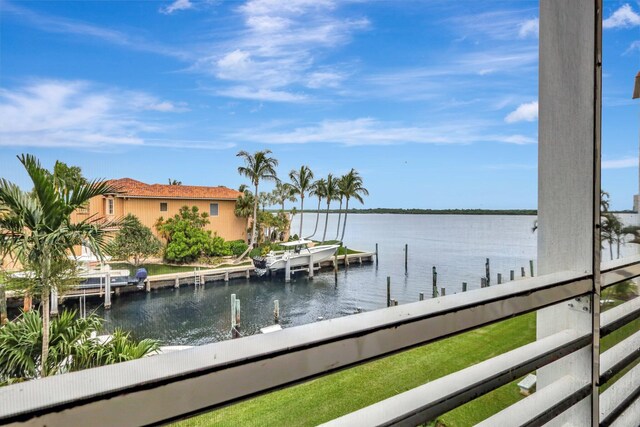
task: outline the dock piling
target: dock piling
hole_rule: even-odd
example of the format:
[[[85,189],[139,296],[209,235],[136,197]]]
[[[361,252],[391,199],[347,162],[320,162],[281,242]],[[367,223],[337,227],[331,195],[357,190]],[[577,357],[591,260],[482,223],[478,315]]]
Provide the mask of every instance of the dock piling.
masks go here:
[[[145,285],[145,289],[148,294],[151,290],[151,283],[149,279],[148,278],[144,280]]]
[[[502,284],[502,275],[503,274],[499,273],[497,275],[497,284]]]
[[[487,282],[486,278],[482,277],[484,278],[481,278],[481,288],[484,288],[488,286],[487,283]]]
[[[285,282],[287,283],[291,281],[291,263],[290,258],[287,258],[285,266]]]
[[[442,287],[441,290],[441,296],[446,296],[446,288]]]
[[[378,243],[376,243],[375,246],[375,250],[376,266],[378,263]]]
[[[398,306],[398,301],[395,299],[391,300],[393,301],[393,306]]]
[[[179,277],[176,277],[174,283],[174,288],[179,288],[180,286]]]
[[[344,257],[344,261],[345,269],[348,268],[349,264],[348,257],[348,249],[345,245],[344,249],[345,251]]]
[[[279,300],[274,300],[274,321],[277,325],[279,323],[280,313],[279,304]]]
[[[515,272],[514,270],[510,270],[510,281],[513,281],[515,278]]]
[[[106,309],[110,309],[111,307],[111,277],[110,266],[106,264],[106,272],[105,287],[104,304],[104,308]]]
[[[229,281],[229,273],[227,270],[224,274],[224,281],[227,282]]]
[[[423,301],[424,299],[424,294],[425,293],[421,292],[419,294],[419,301]]]
[[[56,288],[52,288],[50,294],[50,313],[53,317],[58,315],[58,295],[57,290]]]
[[[525,268],[523,267],[521,267],[521,277],[525,277],[526,276],[525,273]]]
[[[534,277],[534,264],[533,260],[529,260],[530,272],[530,276],[533,277]]]
[[[485,273],[486,281],[486,285],[487,287],[490,286],[491,279],[490,270],[490,259],[488,258],[486,258],[485,269],[486,275]]]
[[[434,298],[438,296],[437,279],[437,271],[435,266],[433,266],[432,269],[432,297]]]
[[[313,264],[311,255],[309,255],[308,274],[309,279],[313,279],[314,275],[314,264]]]
[[[391,280],[390,276],[387,276],[387,307],[390,307],[391,305]]]
[[[240,317],[238,312],[240,307],[239,302],[236,298],[236,294],[231,294],[230,298],[231,302],[231,328],[232,338],[238,338],[239,336],[238,326],[239,322],[239,317]]]
[[[409,270],[408,269],[408,244],[405,244],[405,251],[404,249],[405,255],[405,271]]]
[[[466,292],[467,290],[467,282],[462,282],[462,292]]]

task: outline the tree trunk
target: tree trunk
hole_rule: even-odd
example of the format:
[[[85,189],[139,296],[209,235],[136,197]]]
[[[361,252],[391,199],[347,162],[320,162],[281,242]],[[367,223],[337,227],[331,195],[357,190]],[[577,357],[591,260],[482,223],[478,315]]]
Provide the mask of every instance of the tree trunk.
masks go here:
[[[328,222],[329,209],[330,205],[330,200],[329,202],[328,200],[326,213],[325,220],[324,230],[322,242],[324,242],[326,237],[327,228]]]
[[[342,235],[340,239],[341,242],[345,241],[344,240],[345,231],[346,227],[348,211],[349,198],[347,196],[346,200],[345,213],[345,217],[343,223]]]
[[[301,195],[301,201],[300,222],[299,233],[298,235],[299,239],[302,239],[303,220],[304,208],[304,197],[305,196]]]
[[[321,199],[319,196],[318,201],[317,212],[316,221],[314,229],[314,232],[307,238],[310,238],[314,236],[316,234],[318,226],[319,221],[320,207],[321,203]]]
[[[337,230],[335,240],[338,240],[340,229],[341,216],[342,206],[342,198],[340,199],[339,214],[337,228]]]
[[[613,242],[610,238],[609,243],[610,255],[610,259],[613,260]]]
[[[50,300],[49,289],[45,286],[42,293],[42,304],[43,308],[42,319],[42,340],[41,363],[41,376],[44,377],[48,376],[47,363],[49,352],[49,340],[50,308]]]

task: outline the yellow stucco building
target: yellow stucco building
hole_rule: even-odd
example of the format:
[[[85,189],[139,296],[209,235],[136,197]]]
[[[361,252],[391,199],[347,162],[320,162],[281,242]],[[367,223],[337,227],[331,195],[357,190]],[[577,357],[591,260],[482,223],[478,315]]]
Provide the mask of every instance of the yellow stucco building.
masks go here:
[[[72,220],[81,220],[93,215],[98,218],[104,218],[108,220],[121,218],[129,214],[133,214],[157,235],[154,225],[160,216],[166,219],[174,216],[182,206],[197,206],[201,212],[209,213],[209,223],[205,228],[227,240],[246,240],[246,219],[237,217],[234,213],[236,199],[243,193],[223,186],[213,187],[180,185],[148,184],[128,178],[110,180],[109,183],[118,190],[111,195],[94,197],[86,209],[82,209],[73,213]]]

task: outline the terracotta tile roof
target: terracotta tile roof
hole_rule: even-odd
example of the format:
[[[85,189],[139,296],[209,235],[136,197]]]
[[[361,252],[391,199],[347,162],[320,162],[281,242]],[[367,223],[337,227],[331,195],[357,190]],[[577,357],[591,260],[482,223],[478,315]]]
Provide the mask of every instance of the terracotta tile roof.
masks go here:
[[[122,178],[107,181],[117,189],[120,196],[127,197],[154,198],[181,199],[227,199],[234,200],[243,194],[241,192],[222,186],[215,187],[159,184],[148,184],[129,178]]]

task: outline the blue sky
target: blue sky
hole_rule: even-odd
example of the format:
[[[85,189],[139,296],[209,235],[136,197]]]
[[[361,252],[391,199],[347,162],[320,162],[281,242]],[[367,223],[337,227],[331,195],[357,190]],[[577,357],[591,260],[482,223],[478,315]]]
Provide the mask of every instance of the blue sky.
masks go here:
[[[467,208],[536,208],[537,193],[537,2],[268,0],[225,1],[0,1],[0,175],[28,188],[28,182],[14,155],[25,152],[34,153],[49,167],[58,159],[82,167],[88,177],[114,178],[127,176],[150,183],[178,179],[185,184],[237,186],[245,181],[236,172],[238,150],[254,151],[269,148],[280,161],[280,175],[305,163],[319,176],[344,173],[353,167],[360,171],[371,194],[366,201],[366,207]],[[637,152],[640,104],[630,100],[633,78],[640,69],[640,3],[605,1],[603,97],[603,187],[611,193],[613,208],[630,209],[638,184]]]

